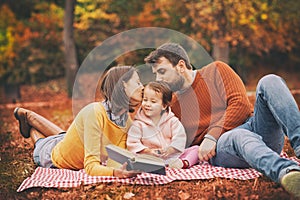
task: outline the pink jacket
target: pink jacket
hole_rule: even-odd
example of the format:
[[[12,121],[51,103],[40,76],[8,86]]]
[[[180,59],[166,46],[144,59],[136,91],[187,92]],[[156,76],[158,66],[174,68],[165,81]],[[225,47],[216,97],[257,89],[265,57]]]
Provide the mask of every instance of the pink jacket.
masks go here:
[[[141,151],[146,148],[157,149],[164,149],[171,146],[183,153],[186,143],[186,134],[185,130],[183,126],[179,120],[170,109],[162,115],[160,120],[157,126],[153,123],[151,119],[146,116],[145,115],[141,108],[137,112],[135,119],[132,124],[132,125],[128,131],[127,142],[127,147],[129,151],[136,153]]]

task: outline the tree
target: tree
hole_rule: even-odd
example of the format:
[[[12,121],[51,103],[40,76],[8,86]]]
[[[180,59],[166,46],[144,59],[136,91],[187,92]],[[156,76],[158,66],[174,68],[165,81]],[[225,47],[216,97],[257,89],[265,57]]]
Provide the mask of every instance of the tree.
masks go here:
[[[50,3],[43,1],[28,1],[30,10],[30,14],[27,12],[20,12],[19,8],[9,1],[0,7],[0,55],[0,82],[2,87],[1,91],[8,91],[13,96],[18,97],[18,85],[36,83],[48,80],[54,77],[59,77],[63,75],[63,68],[61,63],[63,63],[61,50],[62,40],[61,34],[62,30],[62,9],[54,3]],[[16,91],[13,95],[10,88]],[[10,97],[7,95],[1,95],[5,98]]]
[[[66,72],[65,77],[66,75],[67,86],[68,96],[71,97],[72,93],[73,86],[78,68],[79,66],[77,58],[76,46],[75,44],[73,31],[73,27],[74,11],[76,3],[76,0],[66,0],[65,8],[64,25],[64,29],[63,38],[65,50],[65,66]]]
[[[15,101],[20,98],[19,84],[21,80],[18,76],[13,76],[18,74],[18,68],[14,66],[17,55],[16,47],[22,43],[26,37],[24,37],[26,34],[26,29],[16,18],[14,14],[11,10],[7,5],[2,5],[0,8],[0,20],[1,18],[0,25],[0,103],[11,101]],[[23,31],[23,36],[22,35]]]
[[[298,5],[300,4],[294,1],[289,3],[291,7],[289,8],[283,8],[284,1],[273,0],[269,1],[263,0],[254,1],[240,0],[213,0],[195,1],[195,0],[185,4],[188,9],[190,10],[189,15],[193,20],[192,27],[194,31],[194,36],[199,40],[210,38],[209,44],[213,44],[213,52],[223,48],[227,48],[228,44],[233,48],[238,46],[249,49],[247,51],[260,55],[264,53],[268,53],[271,49],[278,48],[284,51],[288,51],[296,45],[295,40],[291,39],[291,28],[295,27],[295,23],[290,23],[290,21],[286,21],[289,12],[293,10],[293,6]],[[217,53],[213,53],[214,55],[218,55]]]
[[[62,76],[63,71],[61,65],[62,61],[61,56],[62,52],[61,49],[62,39],[61,35],[62,29],[62,9],[54,4],[44,3],[35,4],[34,12],[31,13],[30,17],[20,20],[17,19],[15,14],[5,3],[0,9],[1,20],[0,23],[0,47],[1,51],[0,62],[0,82],[17,83],[21,84],[26,83],[36,83],[48,80],[54,77]]]

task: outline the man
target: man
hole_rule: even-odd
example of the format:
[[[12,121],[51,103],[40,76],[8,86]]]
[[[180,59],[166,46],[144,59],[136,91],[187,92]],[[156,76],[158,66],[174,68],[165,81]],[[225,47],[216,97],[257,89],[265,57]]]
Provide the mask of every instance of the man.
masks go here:
[[[165,81],[176,94],[171,107],[176,116],[180,118],[188,135],[188,145],[199,145],[199,160],[205,160],[216,166],[242,168],[252,167],[282,185],[286,190],[297,197],[300,197],[300,167],[297,163],[279,156],[284,144],[284,134],[288,137],[297,157],[300,158],[300,113],[297,104],[283,80],[275,75],[269,75],[262,78],[258,84],[256,94],[256,101],[254,112],[246,94],[246,89],[238,75],[226,64],[222,62],[213,62],[198,70],[193,70],[186,52],[179,44],[171,43],[166,43],[156,49],[145,58],[145,62],[151,65],[157,80]]]

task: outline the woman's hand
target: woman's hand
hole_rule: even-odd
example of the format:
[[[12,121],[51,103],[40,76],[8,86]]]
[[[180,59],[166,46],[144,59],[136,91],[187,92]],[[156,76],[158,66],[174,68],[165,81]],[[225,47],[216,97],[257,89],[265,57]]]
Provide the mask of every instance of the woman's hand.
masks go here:
[[[130,171],[126,170],[127,164],[128,163],[124,163],[120,169],[114,169],[113,174],[113,176],[120,178],[130,178],[135,177],[140,174],[142,173],[139,171],[132,170]]]

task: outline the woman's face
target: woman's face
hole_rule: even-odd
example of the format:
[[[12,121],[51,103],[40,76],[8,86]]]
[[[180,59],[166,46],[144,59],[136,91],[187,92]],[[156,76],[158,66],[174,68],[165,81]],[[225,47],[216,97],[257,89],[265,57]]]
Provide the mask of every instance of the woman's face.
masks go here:
[[[138,72],[134,72],[130,80],[127,81],[129,82],[124,82],[124,86],[126,95],[131,99],[135,101],[140,102],[142,101],[143,88],[144,88],[141,82],[138,74],[136,73]]]

